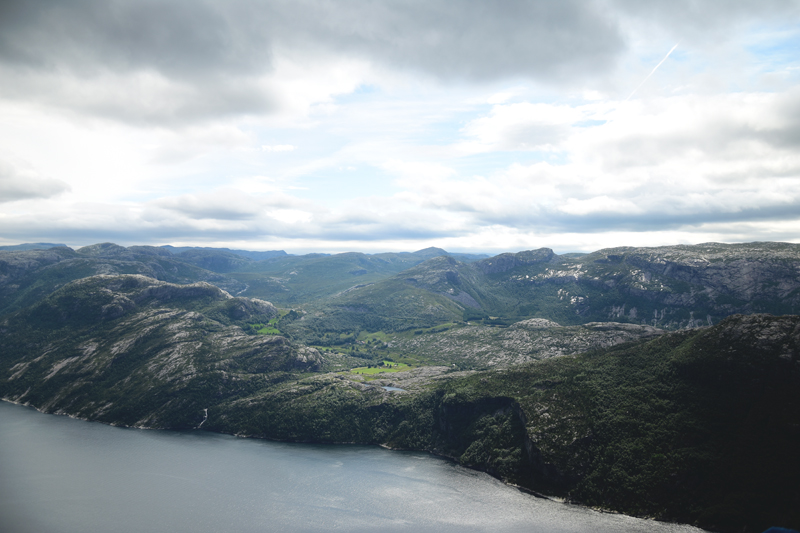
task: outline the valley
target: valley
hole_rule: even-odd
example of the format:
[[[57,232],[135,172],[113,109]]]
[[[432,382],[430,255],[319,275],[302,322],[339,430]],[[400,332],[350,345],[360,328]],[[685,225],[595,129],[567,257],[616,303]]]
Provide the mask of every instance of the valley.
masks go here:
[[[203,430],[284,441],[377,444],[392,448],[433,452],[530,490],[598,508],[695,525],[718,531],[760,531],[771,525],[800,525],[800,461],[794,452],[800,444],[800,266],[800,245],[782,243],[710,244],[653,248],[620,248],[560,256],[547,249],[489,256],[453,254],[434,248],[407,253],[290,256],[283,251],[263,252],[103,244],[73,250],[64,246],[0,250],[0,397],[48,412],[123,426]]]

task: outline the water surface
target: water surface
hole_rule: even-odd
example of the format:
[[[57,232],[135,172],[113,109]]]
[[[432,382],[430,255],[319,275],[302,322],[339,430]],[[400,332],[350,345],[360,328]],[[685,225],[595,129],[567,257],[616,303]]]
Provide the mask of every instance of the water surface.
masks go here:
[[[537,498],[506,485],[489,476],[424,453],[395,452],[369,446],[289,444],[232,437],[201,431],[186,432],[126,429],[39,413],[29,408],[0,402],[0,531],[11,533],[210,532],[314,532],[319,531],[494,532],[558,533],[565,532],[699,532],[696,528],[641,520],[621,515],[599,513],[577,506]]]

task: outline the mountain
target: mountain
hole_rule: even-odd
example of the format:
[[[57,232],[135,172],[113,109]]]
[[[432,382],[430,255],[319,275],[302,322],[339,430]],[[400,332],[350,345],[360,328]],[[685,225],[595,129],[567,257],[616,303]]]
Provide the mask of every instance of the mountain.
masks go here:
[[[608,249],[578,257],[559,256],[546,249],[504,254],[466,264],[446,256],[436,257],[389,278],[333,296],[316,303],[315,311],[321,313],[312,326],[319,331],[343,331],[346,326],[368,329],[380,326],[394,330],[429,327],[437,321],[475,320],[506,325],[525,318],[544,318],[566,325],[610,321],[648,325],[669,330],[713,324],[735,313],[756,313],[791,314],[800,309],[800,245],[781,243],[755,243],[731,245],[711,243],[691,246]],[[374,322],[372,315],[391,318]],[[401,311],[393,315],[387,310],[392,307]]]
[[[216,250],[187,250],[177,254],[176,258],[204,269],[218,273],[228,273],[245,269],[253,263],[253,260],[235,253]]]
[[[200,247],[176,247],[169,245],[160,246],[174,254],[180,254],[186,252],[219,252],[228,253],[247,258],[256,261],[260,261],[276,257],[280,257],[289,255],[284,250],[262,251],[254,251],[222,248]]]
[[[29,274],[29,279],[20,279],[19,287],[5,279],[7,293],[3,294],[4,277],[0,278],[0,295],[6,296],[0,306],[0,312],[32,302],[65,282],[96,274],[135,273],[174,283],[209,281],[233,293],[273,301],[283,306],[302,305],[362,285],[385,279],[425,260],[448,252],[433,248],[413,252],[389,253],[370,255],[358,253],[326,254],[289,255],[282,251],[262,252],[209,248],[136,246],[124,247],[111,243],[101,243],[74,250],[61,246],[58,253],[45,253],[55,248],[40,249],[33,245],[20,245],[12,250],[0,251],[0,277],[7,271],[13,271],[13,278],[23,278]],[[11,293],[28,290],[31,284],[41,288],[17,303]],[[466,261],[473,261],[485,256],[470,254],[454,254]],[[45,273],[36,269],[69,260]]]
[[[223,250],[187,250],[175,253],[163,248],[102,243],[74,250],[64,247],[0,253],[0,397],[46,411],[128,426],[202,429],[270,439],[318,442],[357,442],[434,452],[534,491],[601,508],[732,532],[761,531],[771,525],[800,527],[800,458],[800,317],[793,314],[800,298],[800,246],[786,243],[710,244],[648,248],[618,248],[560,256],[547,248],[462,261],[435,248],[411,253],[278,256],[258,261]],[[281,295],[275,306],[256,295]]]
[[[0,246],[0,251],[26,251],[31,250],[46,249],[56,247],[66,247],[66,244],[40,243],[24,243],[24,244]]]
[[[12,311],[35,303],[70,281],[101,274],[140,274],[151,278],[174,283],[192,283],[200,281],[210,282],[235,294],[247,287],[237,280],[202,268],[173,256],[163,249],[147,246],[122,247],[111,243],[102,243],[73,250],[66,247],[56,247],[43,250],[19,251],[14,252],[0,251],[0,313]]]
[[[471,262],[476,261],[490,257],[489,255],[485,254],[457,253],[448,252],[443,249],[435,247],[429,247],[409,254],[417,257],[421,257],[427,259],[446,255],[464,262]],[[389,255],[387,254],[376,254],[379,255]]]
[[[281,379],[285,373],[321,369],[322,359],[316,350],[295,346],[282,336],[247,335],[241,325],[267,322],[279,312],[268,302],[233,297],[209,283],[175,285],[139,275],[99,276],[72,281],[36,305],[6,318],[0,324],[2,357],[0,364],[4,376],[0,392],[5,399],[31,404],[43,410],[124,425],[154,427],[194,427],[202,421],[204,408],[228,397],[257,390],[271,379]]]
[[[310,254],[303,256],[277,257],[249,264],[230,275],[248,286],[243,295],[267,299],[279,305],[298,306],[314,302],[322,298],[331,297],[357,287],[371,284],[402,272],[431,258],[446,255],[445,250],[429,248],[418,252],[384,253],[371,255],[353,252],[330,255]],[[466,262],[481,256],[459,254]]]

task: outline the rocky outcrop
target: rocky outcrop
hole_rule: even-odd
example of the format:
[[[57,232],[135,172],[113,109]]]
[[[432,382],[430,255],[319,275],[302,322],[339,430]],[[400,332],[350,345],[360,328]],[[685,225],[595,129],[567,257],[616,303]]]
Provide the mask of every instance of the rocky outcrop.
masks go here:
[[[524,251],[516,253],[506,253],[490,258],[481,260],[474,263],[475,267],[485,274],[497,274],[507,272],[518,267],[541,263],[549,262],[557,257],[553,250],[546,248],[541,248],[537,250]]]
[[[56,247],[43,250],[17,251],[0,251],[0,291],[5,290],[7,286],[12,284],[29,273],[59,262],[76,257],[76,252],[69,248],[65,247]]]
[[[545,319],[528,319],[504,328],[491,327],[478,324],[455,328],[433,335],[419,335],[409,338],[399,338],[393,341],[392,347],[403,352],[423,355],[428,359],[443,364],[455,362],[465,368],[481,368],[502,367],[607,347],[657,336],[663,334],[663,330],[649,326],[613,322],[591,323],[579,326],[563,326]]]

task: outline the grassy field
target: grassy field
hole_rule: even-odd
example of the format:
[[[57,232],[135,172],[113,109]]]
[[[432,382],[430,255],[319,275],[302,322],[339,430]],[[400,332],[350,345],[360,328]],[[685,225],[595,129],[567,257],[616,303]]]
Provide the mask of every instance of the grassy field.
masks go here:
[[[278,316],[270,319],[267,324],[261,324],[259,323],[251,325],[252,330],[261,335],[284,335],[278,328],[279,321],[291,312],[286,309],[281,309]]]
[[[389,373],[405,371],[412,369],[413,367],[408,364],[388,361],[382,361],[383,365],[381,366],[370,366],[354,368],[349,371],[353,374],[370,375],[374,375],[384,373]]]

